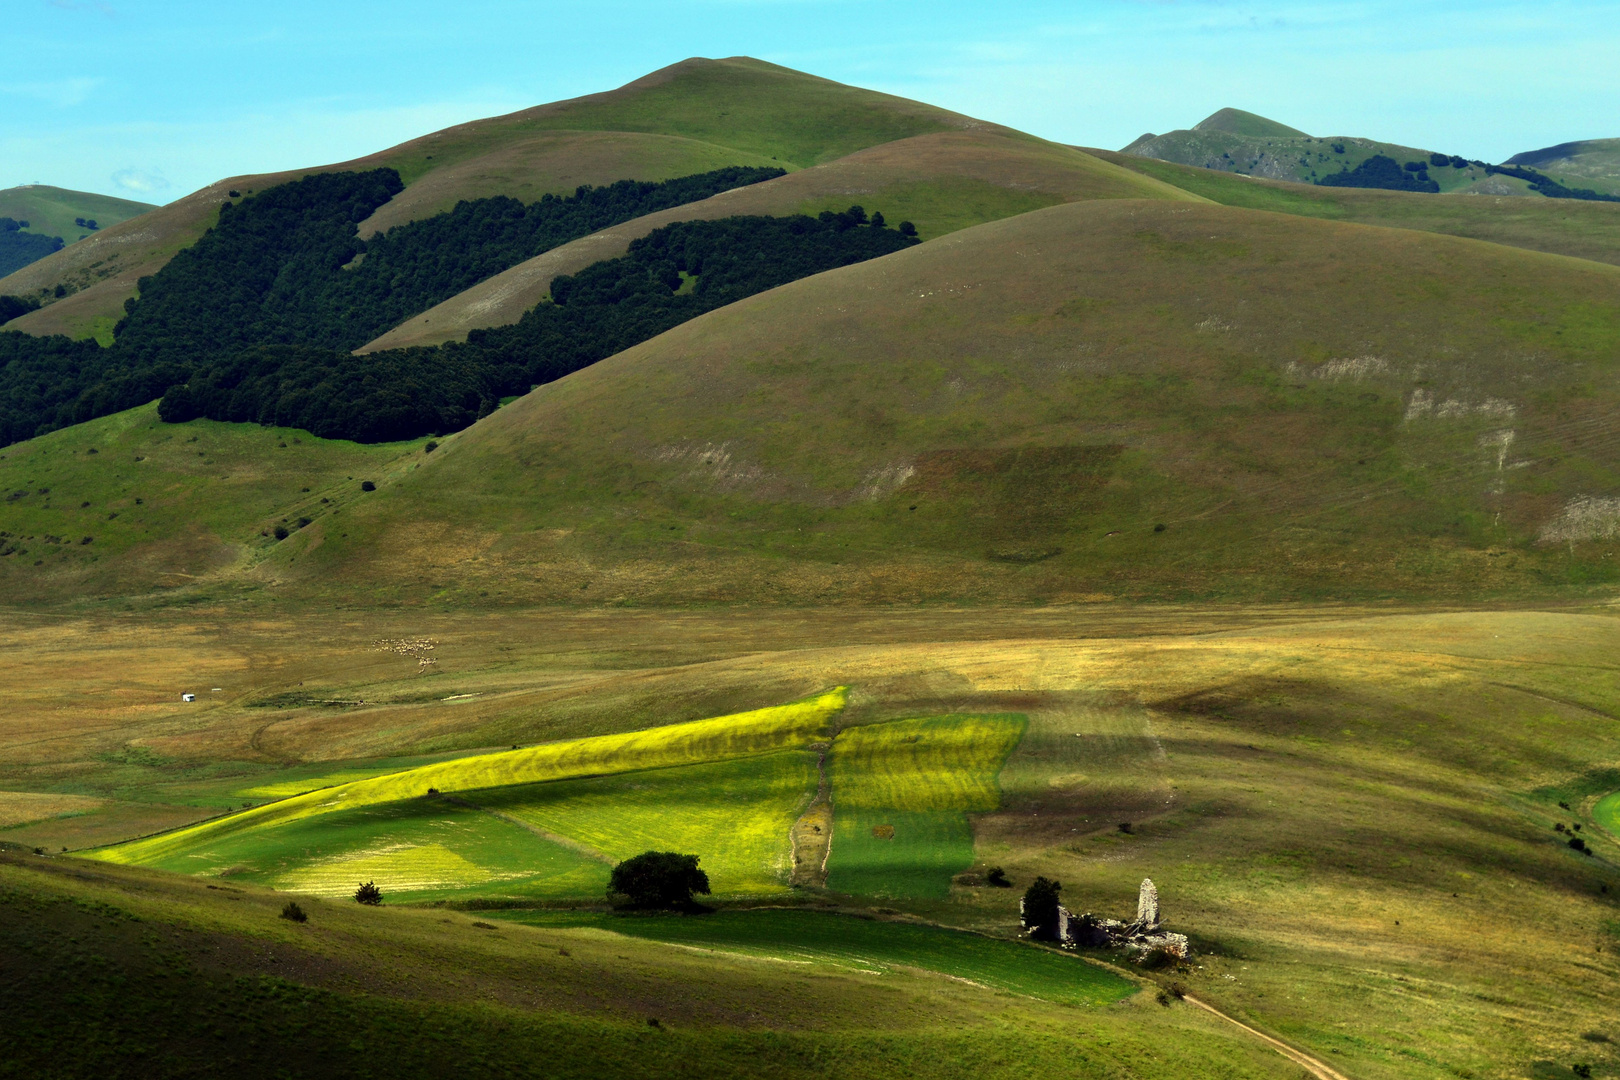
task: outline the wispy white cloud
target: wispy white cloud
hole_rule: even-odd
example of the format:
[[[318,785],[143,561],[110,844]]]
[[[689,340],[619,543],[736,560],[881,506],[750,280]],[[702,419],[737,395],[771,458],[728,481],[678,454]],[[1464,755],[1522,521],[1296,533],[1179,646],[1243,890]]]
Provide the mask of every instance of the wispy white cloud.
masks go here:
[[[153,195],[168,189],[171,185],[160,170],[144,170],[128,166],[115,172],[109,177],[115,186],[124,191],[141,195]]]

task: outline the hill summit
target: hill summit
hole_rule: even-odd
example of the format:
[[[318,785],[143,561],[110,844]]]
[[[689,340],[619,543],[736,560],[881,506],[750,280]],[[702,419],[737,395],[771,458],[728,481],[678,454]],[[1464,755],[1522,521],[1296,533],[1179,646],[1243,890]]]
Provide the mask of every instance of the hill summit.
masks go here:
[[[1218,131],[1240,136],[1282,138],[1308,138],[1307,133],[1251,112],[1228,107],[1219,110],[1194,126],[1194,131]]]

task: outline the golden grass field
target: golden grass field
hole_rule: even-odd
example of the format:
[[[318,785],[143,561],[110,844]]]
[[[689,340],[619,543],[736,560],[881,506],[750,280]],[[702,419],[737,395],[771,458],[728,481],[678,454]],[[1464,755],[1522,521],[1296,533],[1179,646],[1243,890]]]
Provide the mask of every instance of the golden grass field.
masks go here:
[[[1194,936],[1200,966],[1185,977],[1193,993],[1359,1077],[1541,1075],[1539,1062],[1608,1061],[1614,1032],[1620,845],[1592,827],[1591,808],[1620,783],[1620,625],[1613,607],[1559,610],[1385,611],[1345,608],[1114,608],[1100,605],[1024,610],[617,612],[273,616],[244,621],[203,610],[92,618],[8,616],[6,654],[33,678],[6,682],[0,788],[110,799],[101,811],[10,827],[0,838],[53,849],[108,842],[102,823],[119,813],[217,813],[246,791],[290,773],[314,777],[425,755],[634,730],[761,706],[848,684],[845,724],[949,712],[1022,713],[1029,729],[1001,772],[1002,809],[975,820],[976,868],[1002,864],[1017,884],[1040,872],[1062,880],[1070,908],[1128,915],[1141,877],[1158,882],[1170,925]],[[1019,891],[956,886],[946,899],[888,902],[944,923],[1010,933]],[[435,674],[376,641],[432,638]],[[1597,854],[1575,854],[1551,825],[1585,821]],[[179,689],[223,687],[183,707]],[[366,705],[298,704],[336,698]]]

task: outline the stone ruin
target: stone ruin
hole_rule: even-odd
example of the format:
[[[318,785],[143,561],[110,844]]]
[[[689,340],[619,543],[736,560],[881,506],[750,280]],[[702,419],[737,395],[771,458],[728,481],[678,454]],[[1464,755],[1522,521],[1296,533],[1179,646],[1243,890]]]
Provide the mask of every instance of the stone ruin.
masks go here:
[[[1157,951],[1175,961],[1184,961],[1190,956],[1190,942],[1185,935],[1166,931],[1161,928],[1161,911],[1157,889],[1150,879],[1144,879],[1140,886],[1135,920],[1128,923],[1088,913],[1076,917],[1060,904],[1058,911],[1057,940],[1062,945],[1100,948],[1119,947],[1138,954],[1139,961]]]

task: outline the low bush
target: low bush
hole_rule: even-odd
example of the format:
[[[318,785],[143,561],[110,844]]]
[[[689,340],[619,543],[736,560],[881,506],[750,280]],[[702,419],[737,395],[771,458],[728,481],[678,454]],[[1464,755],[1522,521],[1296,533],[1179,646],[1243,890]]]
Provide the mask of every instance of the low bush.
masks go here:
[[[307,922],[308,915],[296,901],[289,901],[283,908],[280,914],[280,918],[299,923]]]
[[[371,906],[379,905],[382,900],[382,893],[374,882],[369,881],[358,886],[354,897],[355,901],[361,904]]]

